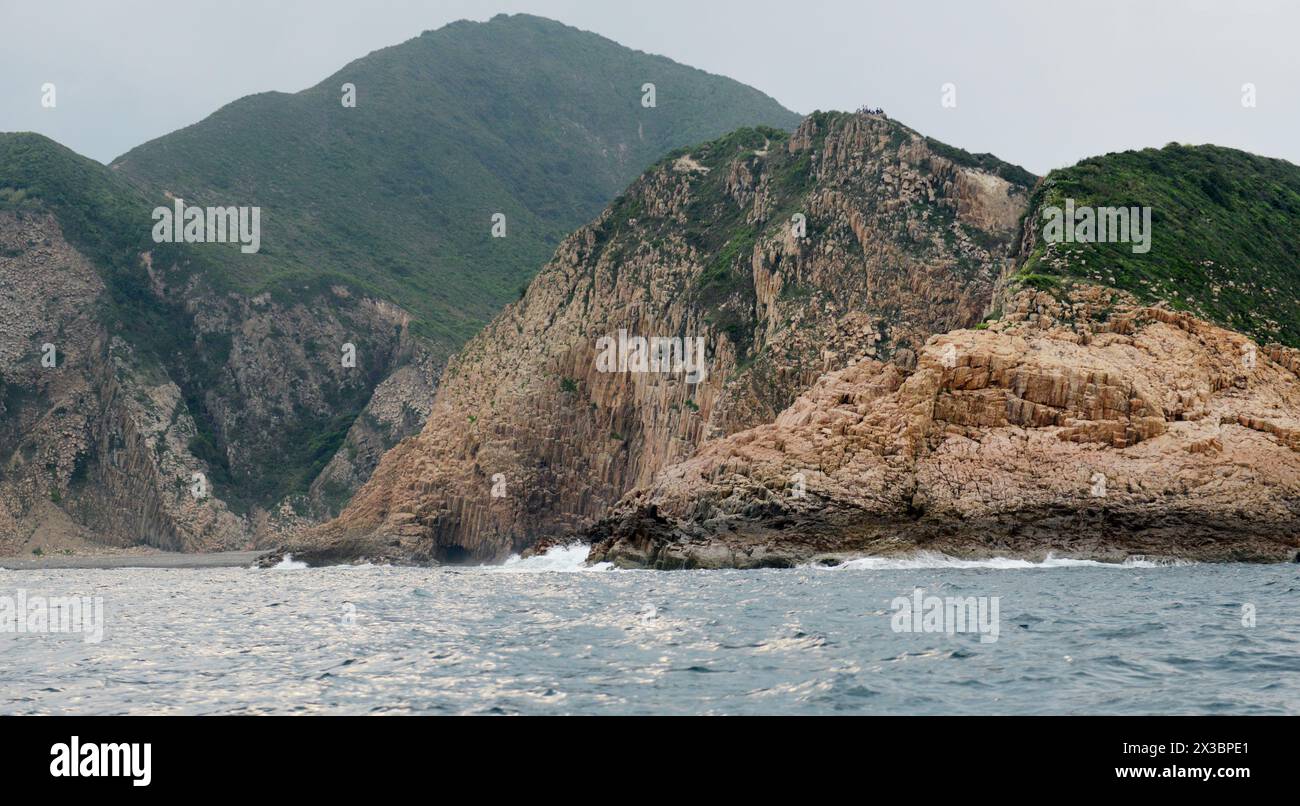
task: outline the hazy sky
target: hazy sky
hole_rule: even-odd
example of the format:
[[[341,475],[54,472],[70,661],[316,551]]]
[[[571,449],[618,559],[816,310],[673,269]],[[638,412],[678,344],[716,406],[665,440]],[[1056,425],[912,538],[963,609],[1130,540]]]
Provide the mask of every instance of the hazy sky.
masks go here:
[[[0,131],[35,130],[105,163],[137,144],[199,120],[240,96],[267,90],[297,91],[315,84],[353,59],[461,18],[484,20],[502,11],[539,14],[757,87],[797,112],[877,106],[922,132],[971,151],[989,151],[1040,174],[1090,155],[1175,141],[1228,145],[1300,163],[1300,5],[1286,0],[1184,0],[1068,3],[1037,0],[797,0],[734,2],[730,0],[317,0],[298,2],[91,0],[0,0]],[[57,85],[57,108],[41,108],[41,86],[48,81]],[[941,86],[956,84],[956,108],[941,106]],[[1242,84],[1255,84],[1257,107],[1242,107]]]

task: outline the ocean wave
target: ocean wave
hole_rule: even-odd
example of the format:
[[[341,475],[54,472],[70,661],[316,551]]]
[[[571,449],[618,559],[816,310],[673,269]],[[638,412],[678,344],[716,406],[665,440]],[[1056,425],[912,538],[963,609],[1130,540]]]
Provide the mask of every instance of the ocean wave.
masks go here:
[[[309,568],[308,563],[293,560],[291,554],[286,553],[279,563],[271,567],[271,570],[303,570]]]
[[[577,543],[564,546],[556,546],[539,555],[524,558],[519,555],[513,555],[500,566],[494,566],[488,569],[499,572],[524,573],[553,572],[567,573],[610,570],[614,566],[610,563],[600,563],[590,566],[586,564],[589,548],[586,544]]]

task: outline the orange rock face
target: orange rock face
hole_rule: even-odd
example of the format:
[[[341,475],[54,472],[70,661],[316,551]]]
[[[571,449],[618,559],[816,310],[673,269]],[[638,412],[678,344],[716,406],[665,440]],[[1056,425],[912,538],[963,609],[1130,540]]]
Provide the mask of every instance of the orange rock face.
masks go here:
[[[698,567],[783,565],[862,553],[904,553],[924,549],[969,556],[1055,554],[1112,560],[1140,555],[1212,560],[1280,560],[1294,558],[1300,545],[1300,385],[1292,349],[1262,348],[1250,367],[1242,359],[1245,337],[1190,317],[1146,307],[1125,311],[1106,325],[1065,330],[1048,315],[936,336],[922,349],[915,372],[868,361],[824,376],[772,423],[709,442],[690,460],[665,469],[652,484],[629,493],[590,535],[596,542],[591,557],[627,566]]]

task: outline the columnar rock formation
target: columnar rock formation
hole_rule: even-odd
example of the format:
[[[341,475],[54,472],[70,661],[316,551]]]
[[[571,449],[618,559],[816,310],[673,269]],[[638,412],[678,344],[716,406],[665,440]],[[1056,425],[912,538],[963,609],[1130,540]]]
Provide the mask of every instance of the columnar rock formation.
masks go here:
[[[1141,260],[1106,243],[1065,250],[1038,242],[1036,216],[1025,217],[1027,178],[1011,166],[951,150],[876,115],[815,115],[785,142],[768,132],[744,132],[670,158],[640,180],[595,223],[572,236],[526,294],[453,361],[425,431],[393,450],[341,518],[296,547],[309,560],[481,561],[574,538],[592,542],[591,560],[660,568],[778,566],[861,554],[935,550],[964,555],[1065,555],[1119,560],[1136,555],[1222,560],[1291,560],[1300,544],[1300,353],[1221,326],[1244,322],[1241,306],[1257,295],[1271,304],[1293,281],[1284,265],[1254,266],[1249,241],[1265,256],[1290,249],[1273,228],[1233,218],[1234,205],[1254,204],[1276,215],[1293,215],[1294,168],[1225,150],[1174,148],[1091,161],[1034,191],[1039,200],[1077,189],[1099,205],[1111,194],[1138,193],[1202,218],[1212,230],[1160,247]],[[600,372],[596,339],[621,329],[635,335],[704,336],[711,375],[696,385],[680,377]],[[1194,170],[1226,160],[1277,180],[1266,197],[1241,188],[1181,191],[1160,170],[1166,162]],[[1211,295],[1189,297],[1183,280]],[[1251,273],[1271,278],[1259,290]]]
[[[584,529],[630,488],[649,483],[661,468],[689,457],[706,438],[731,434],[770,420],[821,375],[872,358],[912,367],[919,347],[933,333],[978,322],[1005,267],[1032,176],[994,161],[997,173],[940,155],[925,139],[900,124],[872,115],[816,114],[791,137],[774,130],[747,130],[672,156],[643,176],[597,220],[567,239],[519,302],[511,306],[449,364],[424,431],[391,451],[339,519],[295,548],[296,555],[322,560],[359,556],[405,560],[493,560],[554,535]],[[630,336],[704,339],[708,376],[694,384],[682,373],[602,372],[597,340],[622,330]]]

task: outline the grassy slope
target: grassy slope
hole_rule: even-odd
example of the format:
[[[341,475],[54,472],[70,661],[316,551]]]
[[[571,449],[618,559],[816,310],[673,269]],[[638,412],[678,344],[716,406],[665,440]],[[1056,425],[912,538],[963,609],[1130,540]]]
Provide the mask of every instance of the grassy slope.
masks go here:
[[[150,249],[161,262],[191,260],[191,255],[182,256],[183,247],[152,243],[150,236],[152,205],[145,195],[99,163],[79,155],[41,135],[29,133],[0,134],[0,209],[36,214],[48,211],[56,216],[67,240],[95,263],[109,290],[109,297],[102,313],[113,332],[135,341],[156,355],[165,353],[161,340],[169,337],[157,331],[164,322],[172,324],[152,296],[139,254]]]
[[[460,22],[359,59],[318,85],[299,94],[267,93],[234,102],[200,123],[141,146],[116,160],[114,167],[144,185],[168,190],[191,202],[262,205],[263,248],[256,256],[223,249],[218,280],[240,290],[302,294],[304,284],[318,290],[336,279],[393,300],[416,315],[415,329],[452,350],[470,336],[529,280],[565,234],[591,218],[649,164],[668,151],[751,123],[793,128],[799,118],[754,89],[540,18],[520,15],[480,23]],[[491,216],[498,211],[507,214],[508,238],[490,238]],[[357,85],[357,108],[343,108],[339,88],[345,81]],[[641,85],[648,81],[657,84],[657,108],[641,107]]]
[[[1083,279],[1126,290],[1148,303],[1161,301],[1248,334],[1260,341],[1300,345],[1300,166],[1218,146],[1175,146],[1111,154],[1086,160],[1070,168],[1052,172],[1033,195],[1031,211],[1072,198],[1081,206],[1152,206],[1152,244],[1149,254],[1133,254],[1128,244],[1057,244],[1055,251],[1063,265],[1052,265],[1041,237],[1043,221],[1037,211],[1030,223],[1040,236],[1034,249],[1025,259],[1020,270],[1022,281],[1046,288],[1058,286],[1064,278]]]

